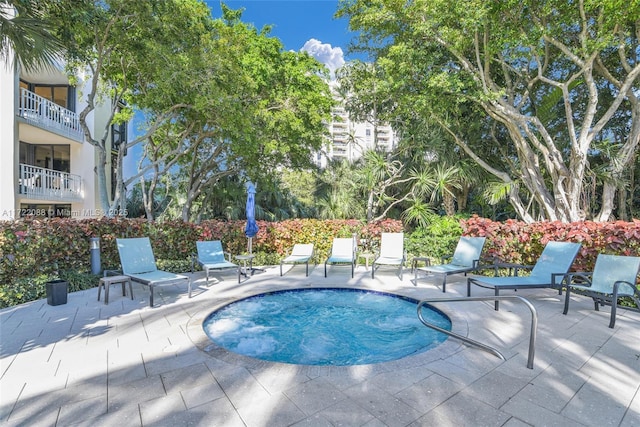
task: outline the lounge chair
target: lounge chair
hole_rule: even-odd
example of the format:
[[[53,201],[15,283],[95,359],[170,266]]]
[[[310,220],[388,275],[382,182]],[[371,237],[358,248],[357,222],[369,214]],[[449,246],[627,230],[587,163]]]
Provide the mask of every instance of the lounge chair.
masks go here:
[[[461,237],[457,245],[453,255],[442,257],[442,264],[438,265],[430,265],[423,267],[417,267],[414,271],[414,282],[417,286],[418,272],[425,272],[429,274],[438,274],[442,276],[442,291],[446,293],[446,284],[447,276],[451,274],[464,273],[465,275],[469,272],[477,270],[480,266],[480,256],[485,243],[486,237]],[[451,263],[444,263],[446,259],[451,259]]]
[[[331,252],[324,265],[324,274],[327,278],[327,264],[351,264],[351,277],[354,278],[354,273],[356,258],[356,250],[354,238],[334,238],[333,240]]]
[[[284,275],[283,274],[282,269],[283,264],[291,264],[306,263],[306,277],[309,273],[309,260],[313,257],[314,253],[314,244],[295,244],[292,249],[291,253],[285,258],[280,262],[280,276]]]
[[[637,277],[640,270],[640,257],[608,255],[601,254],[597,257],[593,272],[585,272],[569,273],[565,276],[566,292],[563,315],[568,313],[570,294],[572,290],[592,298],[594,302],[594,309],[599,312],[599,305],[611,305],[611,310],[609,328],[615,328],[616,312],[618,298],[625,296],[630,297],[640,309],[640,292],[637,287]]]
[[[562,292],[562,279],[569,270],[581,247],[581,243],[563,242],[558,242],[552,241],[547,243],[542,253],[536,263],[533,267],[529,266],[509,264],[509,267],[520,269],[531,269],[530,276],[488,277],[476,277],[467,279],[467,296],[471,296],[471,285],[473,284],[486,288],[493,288],[497,297],[501,289],[508,289],[557,288],[560,295]],[[495,301],[495,310],[499,310],[499,301]]]
[[[191,299],[191,281],[190,277],[160,270],[157,269],[155,258],[151,246],[148,236],[142,238],[120,238],[116,240],[123,275],[129,276],[133,280],[149,287],[150,291],[150,307],[154,307],[154,287],[168,285],[183,281],[188,282],[188,294]]]
[[[237,269],[238,273],[238,283],[240,283],[240,267],[236,264],[231,262],[231,254],[227,252],[223,251],[221,241],[217,240],[212,241],[197,241],[196,244],[197,253],[195,254],[192,266],[196,263],[202,267],[205,272],[207,284],[209,281],[209,274],[211,270]],[[228,259],[224,258],[227,254]]]
[[[372,278],[374,278],[376,267],[376,265],[391,265],[398,266],[398,274],[401,281],[403,277],[403,268],[406,257],[406,253],[404,249],[404,233],[381,233],[381,242],[379,256],[373,261],[371,271]]]

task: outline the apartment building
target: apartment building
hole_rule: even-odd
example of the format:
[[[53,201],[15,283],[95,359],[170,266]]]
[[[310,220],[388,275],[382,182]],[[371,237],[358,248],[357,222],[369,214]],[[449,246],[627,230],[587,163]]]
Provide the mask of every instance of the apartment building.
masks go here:
[[[326,150],[316,155],[315,162],[318,167],[325,167],[329,159],[345,159],[352,162],[360,158],[366,150],[378,149],[385,151],[391,151],[397,146],[397,137],[392,127],[386,124],[374,124],[366,122],[358,122],[352,121],[345,109],[342,100],[335,89],[335,81],[330,84],[335,97],[339,104],[332,111],[332,121],[328,125],[330,135]]]
[[[94,147],[86,142],[79,120],[79,113],[86,105],[82,98],[83,84],[88,81],[80,74],[76,76],[79,86],[72,85],[67,74],[61,65],[37,72],[18,71],[0,61],[0,153],[4,164],[0,171],[0,220],[10,220],[29,215],[40,217],[69,217],[86,218],[103,216],[97,201],[96,174],[96,156]],[[88,126],[99,136],[105,128],[109,115],[108,106],[100,106],[87,117]],[[112,138],[123,142],[126,137],[122,128],[112,129]]]

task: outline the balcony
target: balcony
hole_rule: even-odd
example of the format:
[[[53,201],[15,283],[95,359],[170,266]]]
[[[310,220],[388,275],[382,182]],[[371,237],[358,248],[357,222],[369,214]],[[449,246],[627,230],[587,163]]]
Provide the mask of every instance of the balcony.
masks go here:
[[[83,134],[80,125],[78,114],[63,107],[24,88],[20,88],[20,96],[18,116],[22,118],[28,123],[41,129],[55,133],[79,142],[83,142]]]
[[[80,176],[53,170],[24,164],[20,164],[19,194],[28,199],[34,199],[52,201],[74,202],[83,200],[82,180]]]

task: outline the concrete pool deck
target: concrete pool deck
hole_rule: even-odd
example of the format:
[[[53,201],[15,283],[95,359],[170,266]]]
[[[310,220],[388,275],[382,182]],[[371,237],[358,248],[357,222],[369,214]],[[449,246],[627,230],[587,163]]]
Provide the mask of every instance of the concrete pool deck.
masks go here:
[[[330,267],[328,278],[319,264],[305,277],[303,266],[298,265],[280,277],[278,267],[270,267],[239,284],[232,272],[216,274],[207,288],[203,273],[194,273],[194,298],[188,299],[185,285],[166,287],[156,292],[156,308],[148,308],[148,290],[134,283],[134,299],[120,295],[118,287],[112,288],[108,306],[97,300],[97,288],[69,294],[67,305],[51,306],[41,300],[0,311],[0,426],[370,426],[640,426],[640,312],[620,309],[615,329],[608,329],[609,307],[594,312],[592,300],[574,295],[568,316],[561,315],[563,298],[550,289],[521,290],[514,294],[527,298],[536,308],[539,319],[534,369],[526,369],[531,316],[528,308],[515,300],[502,301],[500,312],[493,311],[493,302],[434,303],[452,318],[455,331],[496,348],[506,357],[506,361],[450,338],[438,348],[393,362],[349,367],[301,366],[266,362],[226,352],[208,341],[201,328],[202,319],[217,306],[264,291],[302,287],[348,286],[390,292],[418,299],[465,296],[467,280],[461,275],[449,277],[446,295],[435,284],[433,278],[421,278],[416,287],[408,270],[401,282],[392,268],[381,268],[373,280],[365,266],[359,266],[352,280],[348,267]],[[473,295],[491,295],[492,291],[475,287]]]

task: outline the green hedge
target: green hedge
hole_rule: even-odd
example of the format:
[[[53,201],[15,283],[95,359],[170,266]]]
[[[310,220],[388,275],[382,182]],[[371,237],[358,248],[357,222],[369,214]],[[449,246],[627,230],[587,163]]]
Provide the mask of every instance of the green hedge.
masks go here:
[[[62,277],[70,282],[70,292],[97,286],[98,277],[90,274],[90,259],[89,238],[96,236],[101,238],[101,263],[103,269],[118,269],[119,259],[115,243],[116,237],[150,237],[159,268],[179,273],[189,271],[196,240],[221,240],[226,251],[234,254],[247,253],[247,239],[244,234],[245,221],[206,221],[199,224],[185,223],[180,221],[150,222],[140,219],[109,218],[82,220],[53,218],[55,219],[23,219],[15,221],[0,221],[0,308],[39,299],[45,296],[45,282]],[[533,265],[549,240],[573,241],[582,243],[582,249],[574,264],[574,270],[591,271],[598,253],[640,255],[640,221],[603,223],[585,222],[572,223],[546,222],[530,224],[512,220],[497,222],[478,217],[466,218],[434,216],[429,225],[406,234],[406,248],[409,260],[414,256],[429,256],[435,264],[441,257],[452,253],[461,235],[488,237],[484,252],[485,258],[497,257],[505,261]],[[332,220],[296,219],[278,222],[257,221],[261,230],[253,240],[252,251],[256,256],[255,265],[277,265],[295,243],[314,243],[316,253],[314,262],[321,263],[327,258],[333,237],[351,237],[355,232],[364,250],[373,251],[379,246],[381,232],[399,232],[403,230],[401,221],[387,220],[368,224],[358,220]]]
[[[37,219],[28,218],[15,221],[0,221],[0,308],[39,299],[45,296],[45,282],[55,278],[75,274],[70,283],[70,291],[89,288],[97,285],[98,279],[91,275],[89,238],[100,237],[102,269],[119,269],[119,259],[115,238],[149,236],[159,268],[175,272],[190,271],[196,240],[222,240],[225,251],[235,254],[246,253],[248,240],[244,234],[245,221],[206,221],[199,224],[187,223],[180,221],[150,222],[140,219],[107,218],[82,220],[57,218],[49,219]],[[378,240],[381,232],[403,231],[401,221],[387,220],[368,224],[358,220],[337,220],[327,221],[305,219],[277,222],[257,221],[261,231],[253,238],[252,251],[256,256],[254,263],[258,265],[277,265],[294,243],[314,243],[316,250],[316,262],[322,262],[326,257],[334,237],[351,237],[354,233],[363,238]]]
[[[431,220],[428,226],[418,228],[408,235],[406,241],[406,248],[409,261],[415,256],[426,256],[430,258],[432,263],[440,263],[441,257],[451,255],[454,251],[463,230],[461,224],[464,219],[457,217],[440,217],[434,216]]]

